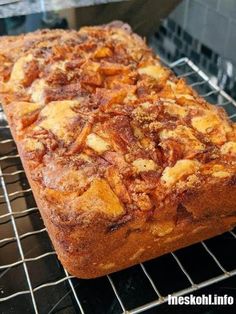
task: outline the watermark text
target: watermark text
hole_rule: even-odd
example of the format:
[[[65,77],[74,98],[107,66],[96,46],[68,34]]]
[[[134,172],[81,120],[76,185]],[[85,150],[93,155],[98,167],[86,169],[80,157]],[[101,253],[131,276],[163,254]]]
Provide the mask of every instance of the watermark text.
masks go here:
[[[234,300],[233,296],[230,296],[226,294],[222,296],[219,296],[215,294],[213,295],[210,294],[208,295],[203,294],[199,296],[195,296],[192,294],[184,296],[178,296],[168,295],[168,304],[171,305],[232,305],[234,304]]]

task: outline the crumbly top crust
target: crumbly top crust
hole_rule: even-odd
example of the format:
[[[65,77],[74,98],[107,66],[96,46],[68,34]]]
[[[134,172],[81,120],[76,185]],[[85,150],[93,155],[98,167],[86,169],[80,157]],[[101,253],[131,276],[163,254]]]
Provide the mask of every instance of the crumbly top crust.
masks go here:
[[[236,174],[236,126],[228,120],[226,113],[220,108],[209,104],[187,85],[183,79],[177,77],[168,69],[163,66],[141,38],[132,33],[128,25],[117,22],[98,27],[83,27],[80,31],[44,30],[15,37],[3,37],[0,41],[0,96],[7,109],[16,138],[20,143],[20,149],[30,168],[32,179],[39,183],[46,198],[54,202],[58,211],[78,213],[83,212],[101,212],[113,219],[135,212],[151,212],[168,202],[177,204],[185,191],[195,188],[203,182],[226,179]]]

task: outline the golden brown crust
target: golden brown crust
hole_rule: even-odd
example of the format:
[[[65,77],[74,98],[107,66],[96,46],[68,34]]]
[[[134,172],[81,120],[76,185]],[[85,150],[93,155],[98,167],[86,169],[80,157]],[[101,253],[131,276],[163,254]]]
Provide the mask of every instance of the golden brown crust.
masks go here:
[[[1,37],[0,42],[0,97],[37,203],[58,255],[64,266],[74,275],[85,278],[100,276],[154,257],[228,230],[236,224],[236,127],[227,117],[223,110],[209,104],[187,85],[183,79],[176,78],[172,72],[160,64],[141,38],[131,32],[130,27],[119,22],[97,27],[85,27],[78,31],[46,30],[14,37]]]

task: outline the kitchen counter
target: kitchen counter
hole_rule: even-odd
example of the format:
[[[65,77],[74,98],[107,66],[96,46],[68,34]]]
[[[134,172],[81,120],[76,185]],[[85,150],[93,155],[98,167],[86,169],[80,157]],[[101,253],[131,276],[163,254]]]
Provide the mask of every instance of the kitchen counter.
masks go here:
[[[41,1],[33,0],[21,0],[10,4],[0,5],[0,18],[4,18],[8,17],[38,13],[48,11],[59,10],[73,8],[78,7],[82,7],[107,3],[122,1],[128,1],[126,0],[65,0],[67,1],[61,0],[39,0]]]

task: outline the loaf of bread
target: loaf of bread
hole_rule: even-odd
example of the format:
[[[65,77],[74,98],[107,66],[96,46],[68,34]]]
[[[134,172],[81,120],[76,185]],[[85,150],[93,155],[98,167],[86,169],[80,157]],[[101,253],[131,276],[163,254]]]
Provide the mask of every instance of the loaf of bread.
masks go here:
[[[236,125],[229,120],[224,110],[208,103],[181,79],[176,77],[169,69],[165,68],[141,38],[132,32],[129,26],[120,22],[114,22],[107,25],[92,27],[83,27],[80,31],[44,30],[13,37],[1,37],[0,42],[0,98],[36,201],[53,244],[60,260],[69,273],[81,278],[92,278],[113,272],[230,230],[236,225]]]

